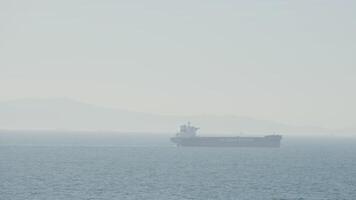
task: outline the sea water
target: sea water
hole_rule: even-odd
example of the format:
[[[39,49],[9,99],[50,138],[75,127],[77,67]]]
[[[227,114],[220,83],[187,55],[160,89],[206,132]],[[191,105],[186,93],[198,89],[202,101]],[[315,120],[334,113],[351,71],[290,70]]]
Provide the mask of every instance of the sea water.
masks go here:
[[[75,200],[149,199],[160,200],[188,199],[255,200],[277,200],[328,199],[332,200],[347,199],[356,199],[356,139],[282,139],[282,148],[178,148],[170,144],[168,137],[161,137],[156,143],[154,139],[144,143],[140,137],[116,143],[112,141],[121,141],[119,137],[114,137],[107,141],[95,139],[89,142],[81,142],[86,136],[82,136],[74,142],[65,139],[53,141],[47,140],[32,142],[28,140],[16,140],[0,141],[0,200]]]

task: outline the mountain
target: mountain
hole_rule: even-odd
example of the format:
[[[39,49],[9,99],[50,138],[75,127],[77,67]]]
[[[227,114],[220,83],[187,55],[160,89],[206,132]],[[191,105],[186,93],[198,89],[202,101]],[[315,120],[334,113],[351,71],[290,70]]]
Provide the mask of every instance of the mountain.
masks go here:
[[[180,124],[190,121],[195,125],[202,127],[200,133],[211,134],[223,134],[227,135],[263,133],[326,133],[330,131],[316,127],[297,127],[266,120],[261,120],[244,117],[232,116],[204,115],[186,116],[164,115],[136,112],[93,105],[69,99],[60,98],[54,99],[24,99],[5,102],[0,103],[0,129],[55,129],[78,130],[113,130],[133,132],[149,132],[170,133],[175,132]]]

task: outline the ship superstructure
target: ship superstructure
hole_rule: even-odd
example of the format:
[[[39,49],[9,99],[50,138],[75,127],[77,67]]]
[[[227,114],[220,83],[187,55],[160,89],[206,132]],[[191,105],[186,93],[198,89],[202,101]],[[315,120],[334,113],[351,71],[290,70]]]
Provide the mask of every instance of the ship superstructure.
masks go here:
[[[189,121],[186,126],[185,124],[180,126],[180,130],[176,135],[176,137],[195,137],[196,135],[197,130],[199,130],[199,128],[192,126],[191,125]]]
[[[233,137],[205,137],[197,136],[197,131],[199,128],[192,126],[188,121],[188,125],[180,125],[180,130],[175,136],[171,138],[171,141],[175,143],[178,146],[189,146],[193,147],[196,146],[219,147],[280,147],[280,142],[283,136],[279,135],[268,135],[260,137],[243,137],[239,136]]]

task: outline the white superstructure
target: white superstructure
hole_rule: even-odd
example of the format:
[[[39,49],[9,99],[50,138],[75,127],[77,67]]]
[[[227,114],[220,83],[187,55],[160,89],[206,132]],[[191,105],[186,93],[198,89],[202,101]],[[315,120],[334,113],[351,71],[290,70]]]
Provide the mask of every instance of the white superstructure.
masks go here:
[[[192,126],[191,125],[189,121],[187,124],[188,125],[181,125],[180,127],[180,131],[175,135],[178,137],[195,137],[196,135],[196,133],[199,128]]]

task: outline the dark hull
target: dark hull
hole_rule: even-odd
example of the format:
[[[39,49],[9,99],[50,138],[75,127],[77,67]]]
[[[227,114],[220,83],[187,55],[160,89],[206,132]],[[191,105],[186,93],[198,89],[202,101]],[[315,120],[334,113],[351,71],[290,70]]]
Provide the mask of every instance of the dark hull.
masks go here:
[[[270,135],[272,136],[256,137],[174,137],[170,140],[178,145],[176,146],[197,147],[252,147],[280,147],[281,136],[277,135]]]

